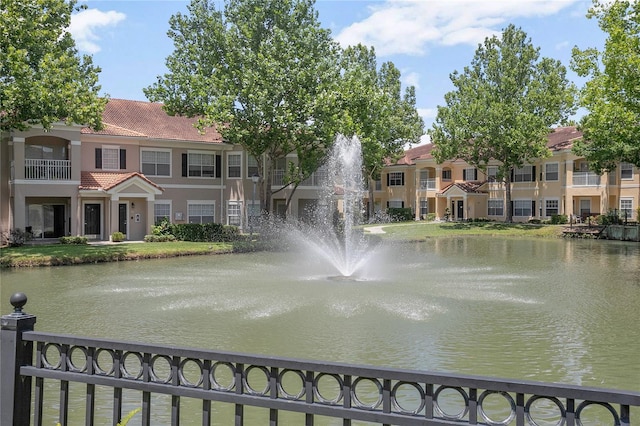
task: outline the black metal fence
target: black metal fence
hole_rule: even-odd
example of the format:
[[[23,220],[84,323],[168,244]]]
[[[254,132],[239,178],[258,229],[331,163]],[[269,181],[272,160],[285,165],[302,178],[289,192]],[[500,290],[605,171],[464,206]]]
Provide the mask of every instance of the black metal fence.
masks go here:
[[[0,422],[1,426],[43,424],[43,407],[58,406],[57,421],[64,426],[70,423],[70,383],[80,387],[83,424],[92,425],[96,422],[96,395],[107,391],[111,406],[110,421],[115,426],[123,415],[123,390],[137,391],[142,425],[163,424],[180,425],[181,398],[200,400],[197,412],[189,411],[204,425],[210,425],[214,418],[213,404],[231,404],[233,414],[218,424],[293,424],[278,417],[283,412],[299,413],[299,424],[312,425],[318,420],[341,419],[341,424],[446,425],[456,424],[521,425],[557,424],[562,425],[598,424],[629,425],[631,416],[640,406],[640,392],[634,392],[514,380],[502,380],[483,377],[321,362],[106,340],[33,331],[37,317],[22,312],[27,297],[20,293],[11,296],[14,312],[1,318],[0,345]],[[247,419],[245,407],[260,407],[263,417],[259,420]],[[56,400],[46,402],[45,382],[55,387]],[[169,413],[170,420],[161,423],[154,420],[154,413],[159,410]],[[165,395],[170,407],[160,407],[152,395]]]

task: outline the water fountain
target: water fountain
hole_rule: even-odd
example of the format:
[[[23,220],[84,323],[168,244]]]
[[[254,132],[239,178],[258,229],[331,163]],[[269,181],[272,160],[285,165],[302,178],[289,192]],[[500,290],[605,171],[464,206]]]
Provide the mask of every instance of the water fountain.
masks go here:
[[[300,249],[300,253],[309,259],[321,259],[327,266],[326,272],[331,280],[360,280],[365,278],[367,264],[379,251],[379,247],[358,228],[364,216],[364,207],[363,200],[366,193],[362,170],[362,156],[361,143],[356,136],[349,138],[338,134],[326,163],[326,172],[317,206],[313,209],[311,223],[295,224],[293,230],[288,231],[293,244]]]

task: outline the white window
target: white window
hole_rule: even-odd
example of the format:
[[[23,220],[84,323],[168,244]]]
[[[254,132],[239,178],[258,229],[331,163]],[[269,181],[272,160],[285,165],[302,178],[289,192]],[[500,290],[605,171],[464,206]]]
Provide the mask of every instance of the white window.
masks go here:
[[[497,180],[498,168],[497,166],[488,166],[486,170],[486,174],[488,182],[494,182]]]
[[[528,217],[532,216],[532,200],[513,200],[513,216],[524,217]]]
[[[452,179],[452,173],[451,169],[447,168],[442,170],[442,180],[445,181],[451,181]]]
[[[428,200],[426,199],[421,199],[420,202],[420,215],[423,219],[429,213],[428,208]]]
[[[633,199],[631,198],[621,198],[620,201],[620,218],[624,220],[631,220],[633,216]]]
[[[467,168],[463,170],[463,180],[466,181],[476,181],[477,179],[477,169],[475,168]]]
[[[489,199],[488,202],[488,213],[486,213],[490,216],[503,216],[504,214],[504,203],[502,199]]]
[[[189,201],[188,204],[188,223],[198,223],[202,224],[207,223],[213,223],[215,220],[215,205],[213,202],[203,201]]]
[[[242,223],[242,201],[229,201],[227,208],[227,224],[234,226],[241,227]]]
[[[103,146],[101,151],[102,159],[102,170],[120,170],[120,151],[119,147],[115,146]]]
[[[141,152],[141,170],[143,174],[151,176],[171,176],[171,151],[165,150],[149,150],[143,149]]]
[[[156,201],[154,204],[154,224],[159,224],[163,219],[167,219],[171,223],[171,203],[167,201]]]
[[[388,186],[404,186],[404,173],[402,172],[390,172],[388,175]]]
[[[556,199],[548,199],[546,200],[545,201],[545,216],[550,217],[559,214],[559,201]]]
[[[390,200],[388,203],[388,207],[391,208],[403,208],[404,206],[404,204],[402,200]]]
[[[534,170],[533,166],[529,165],[527,166],[523,166],[522,168],[518,168],[514,169],[514,173],[513,182],[531,182],[535,180],[534,177],[535,170]]]
[[[558,181],[559,179],[559,163],[548,163],[546,164],[545,165],[545,180],[548,181]]]
[[[241,178],[242,174],[241,173],[241,169],[242,157],[240,153],[229,153],[227,156],[228,178]]]
[[[252,155],[248,155],[247,158],[247,178],[251,178],[252,176],[259,175],[258,163],[256,158]]]
[[[621,163],[620,164],[620,178],[624,180],[633,179],[633,164],[624,162],[623,162]]]
[[[215,177],[215,154],[199,153],[188,153],[188,177]]]

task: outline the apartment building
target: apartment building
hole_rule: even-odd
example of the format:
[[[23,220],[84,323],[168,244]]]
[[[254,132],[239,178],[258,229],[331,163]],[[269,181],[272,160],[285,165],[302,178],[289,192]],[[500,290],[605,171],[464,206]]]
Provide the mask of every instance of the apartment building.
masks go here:
[[[613,171],[600,175],[590,171],[586,160],[572,153],[573,142],[582,137],[582,133],[573,126],[557,128],[549,134],[547,145],[553,154],[549,157],[532,162],[512,172],[512,193],[513,221],[526,222],[532,219],[546,220],[557,214],[571,215],[578,220],[616,210],[631,220],[639,220],[636,216],[640,200],[640,171],[630,163],[622,163]],[[416,220],[424,219],[431,212],[439,219],[464,220],[483,218],[504,222],[506,215],[505,192],[504,184],[496,182],[497,163],[490,164],[484,172],[459,159],[437,163],[431,154],[433,145],[424,145],[407,150],[400,160],[384,169],[380,181],[375,182],[374,201],[377,210],[393,207],[411,208]]]
[[[108,240],[113,232],[122,231],[128,240],[142,240],[156,222],[165,217],[176,223],[203,223],[212,222],[247,227],[248,219],[260,213],[260,200],[252,177],[261,174],[256,161],[240,147],[224,140],[213,128],[201,133],[194,126],[196,120],[167,115],[160,104],[111,98],[106,107],[103,116],[104,130],[96,131],[80,126],[56,125],[45,131],[41,128],[2,133],[0,141],[0,232],[5,233],[14,229],[30,230],[35,239],[55,239],[67,235],[83,235],[95,240]],[[316,174],[297,188],[288,207],[285,200],[291,195],[289,187],[273,196],[273,210],[283,215],[299,216],[318,198],[319,178]],[[280,169],[275,170],[273,189],[280,189],[286,164],[284,159]]]

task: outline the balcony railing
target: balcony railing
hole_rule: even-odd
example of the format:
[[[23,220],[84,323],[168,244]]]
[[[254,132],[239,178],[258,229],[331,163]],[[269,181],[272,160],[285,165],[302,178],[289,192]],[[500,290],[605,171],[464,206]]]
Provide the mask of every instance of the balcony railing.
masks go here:
[[[436,179],[434,178],[430,178],[426,179],[421,179],[420,182],[420,190],[435,190],[436,188]]]
[[[25,159],[25,179],[38,180],[70,180],[71,176],[71,164],[70,160],[56,160],[34,159]]]
[[[573,186],[600,186],[601,176],[595,173],[591,172],[573,172]]]
[[[200,409],[190,411],[190,416],[199,417],[202,425],[210,425],[215,410],[213,404],[231,404],[236,426],[248,421],[245,406],[262,408],[251,412],[262,420],[251,419],[251,424],[279,425],[279,412],[295,412],[305,418],[296,424],[313,425],[315,416],[339,418],[345,426],[354,421],[402,425],[535,425],[553,418],[557,425],[603,424],[631,425],[630,418],[640,404],[640,393],[636,392],[519,380],[506,380],[486,377],[324,362],[97,339],[33,331],[37,317],[21,312],[27,298],[23,293],[16,293],[10,298],[15,312],[2,317],[0,362],[2,382],[0,425],[43,425],[43,408],[56,406],[60,424],[94,424],[96,418],[110,419],[114,425],[122,418],[124,402],[136,404],[141,410],[141,424],[180,424],[181,398],[201,400]],[[138,402],[125,400],[123,390],[139,391],[128,395]],[[234,424],[234,419],[218,417],[225,424]],[[83,422],[69,418],[73,415],[86,417]],[[163,422],[158,421],[157,415],[165,417]]]

